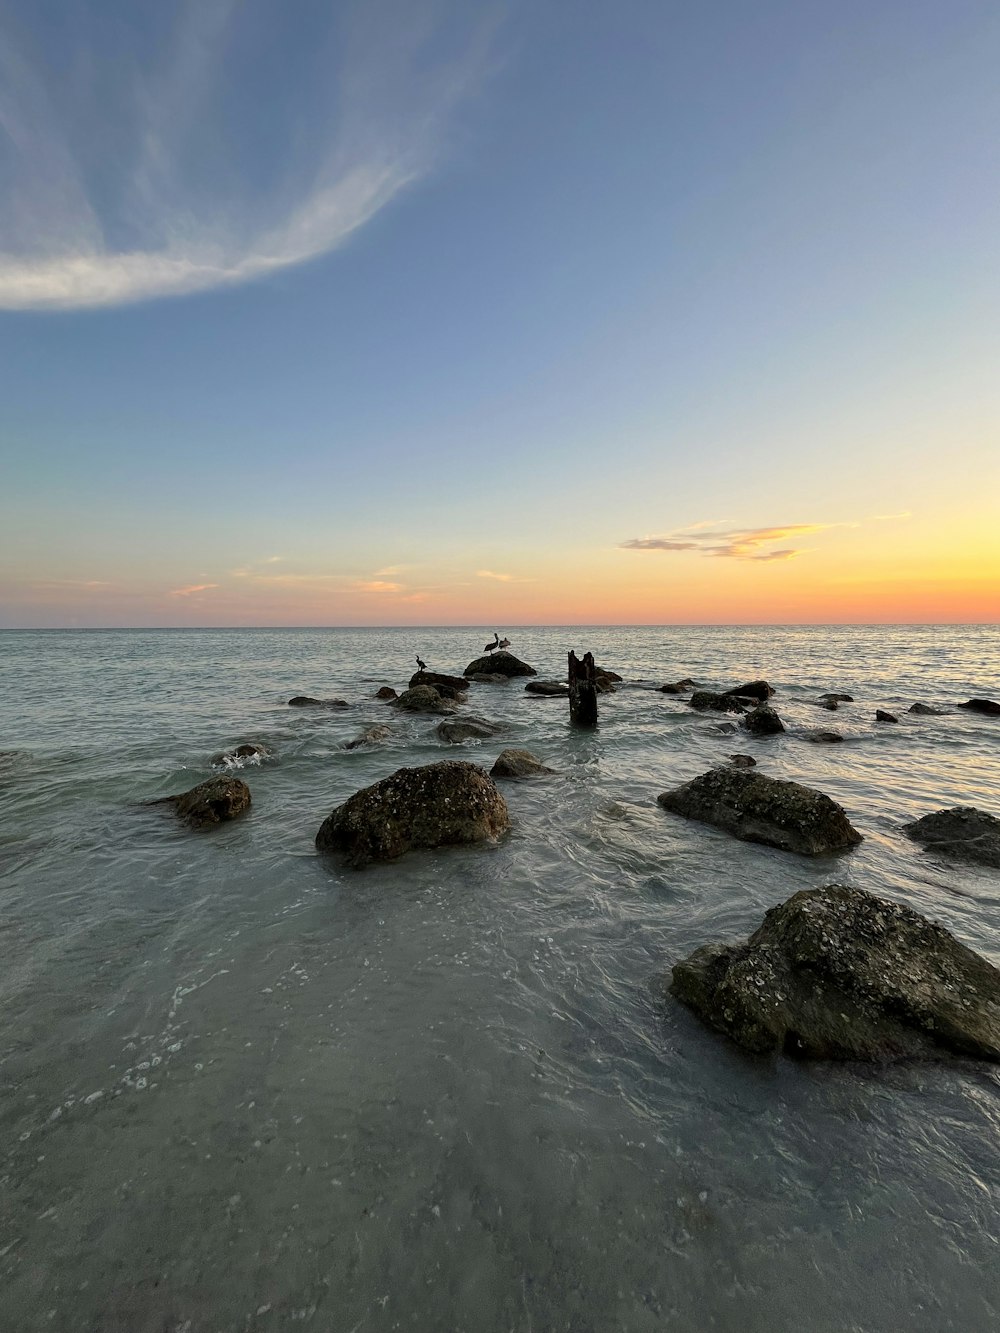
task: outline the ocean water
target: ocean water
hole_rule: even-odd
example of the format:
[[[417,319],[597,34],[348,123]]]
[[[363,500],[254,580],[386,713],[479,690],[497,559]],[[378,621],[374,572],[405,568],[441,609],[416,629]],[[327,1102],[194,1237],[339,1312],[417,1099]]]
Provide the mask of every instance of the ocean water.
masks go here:
[[[601,701],[597,732],[572,731],[565,701],[531,699],[520,685],[473,685],[467,711],[507,724],[497,740],[445,746],[431,717],[402,716],[371,698],[378,685],[406,686],[417,652],[435,669],[460,672],[493,634],[456,629],[37,632],[0,633],[0,1329],[222,1333],[256,1329],[542,1331],[677,1330],[992,1330],[1000,1326],[1000,1075],[976,1063],[869,1067],[748,1058],[658,991],[654,980],[703,941],[746,936],[767,909],[802,888],[845,882],[910,903],[1000,965],[1000,877],[930,856],[899,832],[906,819],[962,802],[1000,814],[1000,720],[957,711],[921,718],[902,711],[918,700],[951,708],[971,695],[1000,696],[998,627],[507,629],[514,651],[546,676],[564,675],[567,649],[590,650],[627,682]],[[497,845],[422,853],[356,873],[315,854],[313,836],[333,805],[400,766],[459,756],[488,766],[505,744],[527,746],[557,771],[545,780],[502,784],[515,824]],[[655,796],[738,751],[754,754],[763,772],[816,785],[842,803],[866,840],[846,856],[808,860],[738,841],[660,810]],[[145,799],[183,790],[212,774],[211,755],[245,740],[266,744],[271,757],[240,770],[254,793],[251,813],[220,829],[195,834]],[[686,676],[724,688],[764,675],[789,732],[762,741],[720,733],[718,721],[651,687]],[[287,708],[295,693],[346,698],[350,709],[333,712]],[[346,751],[343,744],[375,721],[393,726],[385,744]],[[833,715],[811,702],[826,689],[856,696]],[[836,727],[844,745],[809,745],[804,730]],[[900,713],[899,726],[875,724],[876,706]]]

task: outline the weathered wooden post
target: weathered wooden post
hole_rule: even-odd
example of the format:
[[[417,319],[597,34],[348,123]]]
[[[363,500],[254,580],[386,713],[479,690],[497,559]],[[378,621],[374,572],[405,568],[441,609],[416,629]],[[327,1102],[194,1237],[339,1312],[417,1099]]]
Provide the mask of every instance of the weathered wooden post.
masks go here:
[[[574,651],[568,653],[568,673],[570,712],[571,722],[575,725],[583,727],[594,727],[598,724],[597,689],[594,658],[592,652],[587,652],[581,660],[577,659]]]

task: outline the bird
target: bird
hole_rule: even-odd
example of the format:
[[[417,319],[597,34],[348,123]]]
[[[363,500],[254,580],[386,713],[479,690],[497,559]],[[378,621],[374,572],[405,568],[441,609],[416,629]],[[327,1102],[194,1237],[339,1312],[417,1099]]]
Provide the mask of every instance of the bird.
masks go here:
[[[508,638],[504,637],[498,644],[498,648],[501,650],[505,650],[510,646],[510,642]]]
[[[489,643],[484,646],[484,652],[491,653],[500,646],[499,634],[495,630],[494,634],[495,635],[493,643]]]
[[[417,655],[415,659],[417,663],[418,667],[420,671],[426,671],[426,663]]]

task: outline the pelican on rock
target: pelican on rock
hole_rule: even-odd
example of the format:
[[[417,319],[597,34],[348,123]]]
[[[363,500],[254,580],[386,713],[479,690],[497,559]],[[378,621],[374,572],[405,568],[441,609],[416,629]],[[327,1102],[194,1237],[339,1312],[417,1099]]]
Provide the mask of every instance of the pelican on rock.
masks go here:
[[[498,633],[495,631],[494,642],[488,644],[484,646],[484,652],[491,653],[501,646]]]
[[[504,637],[498,644],[498,648],[501,650],[505,650],[510,646],[510,642],[508,638]]]

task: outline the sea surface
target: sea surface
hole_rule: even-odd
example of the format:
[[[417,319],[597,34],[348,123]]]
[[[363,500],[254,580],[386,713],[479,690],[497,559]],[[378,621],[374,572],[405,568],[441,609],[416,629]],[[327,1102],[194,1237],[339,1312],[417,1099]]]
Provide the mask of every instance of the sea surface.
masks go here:
[[[547,677],[565,676],[567,649],[590,650],[626,682],[601,700],[596,732],[571,730],[565,700],[532,699],[519,683],[472,686],[465,711],[507,724],[497,740],[446,746],[430,717],[402,715],[371,697],[382,683],[405,688],[419,652],[431,668],[459,673],[493,636],[488,629],[2,632],[0,639],[0,1325],[5,1332],[233,1333],[258,1330],[652,1333],[656,1331],[996,1330],[1000,1325],[1000,1075],[986,1064],[834,1065],[748,1057],[662,994],[656,979],[702,942],[747,936],[768,909],[799,889],[844,882],[911,904],[1000,965],[1000,876],[928,855],[900,831],[905,820],[960,802],[1000,814],[1000,720],[953,709],[971,695],[1000,698],[1000,629],[987,627],[505,629],[513,651]],[[358,873],[315,854],[314,834],[335,804],[399,767],[453,757],[489,765],[506,744],[531,748],[556,774],[503,786],[514,827],[498,844],[420,853]],[[661,810],[655,796],[741,751],[756,756],[762,772],[815,785],[843,804],[865,841],[842,857],[807,859],[739,841]],[[213,774],[212,755],[241,742],[264,743],[271,757],[238,770],[253,790],[252,811],[220,829],[194,833],[147,799],[182,791]],[[719,732],[720,721],[653,687],[688,676],[710,687],[768,678],[788,733],[760,740]],[[347,751],[344,743],[375,722],[393,727],[387,743]],[[294,694],[347,699],[339,711],[288,708]],[[830,714],[812,701],[831,689],[856,698]],[[836,727],[844,745],[808,744],[806,730]],[[930,718],[905,713],[918,700],[952,710]],[[876,707],[898,713],[899,725],[875,724]]]

